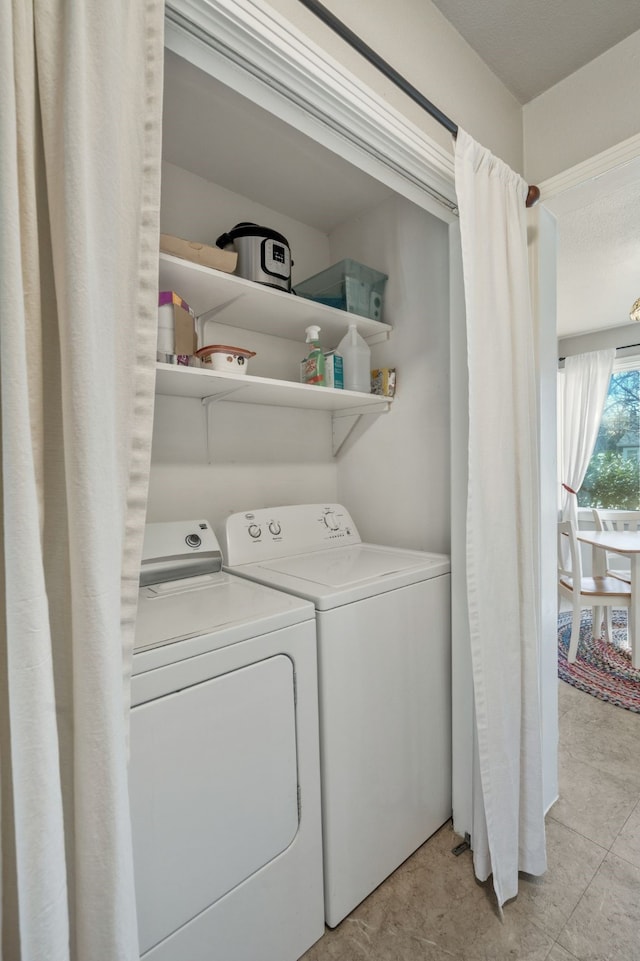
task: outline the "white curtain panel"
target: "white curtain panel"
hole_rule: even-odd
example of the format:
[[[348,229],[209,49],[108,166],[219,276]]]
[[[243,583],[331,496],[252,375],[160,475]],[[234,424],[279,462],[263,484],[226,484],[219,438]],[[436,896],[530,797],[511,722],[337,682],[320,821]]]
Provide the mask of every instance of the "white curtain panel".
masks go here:
[[[518,893],[518,870],[540,876],[546,869],[546,858],[542,782],[541,727],[539,688],[539,525],[537,416],[534,338],[529,286],[525,202],[528,187],[520,177],[460,129],[455,146],[455,177],[460,219],[467,324],[469,399],[467,530],[467,587],[475,703],[476,781],[472,843],[476,876],[483,881],[491,875],[499,906]]]
[[[577,529],[578,523],[577,494],[581,487],[595,446],[615,359],[615,347],[566,357],[564,369],[559,376],[559,457],[558,462],[562,519],[571,520]]]
[[[0,291],[1,490],[3,551],[0,572],[0,825],[2,957],[10,961],[134,961],[138,956],[127,782],[127,732],[130,665],[147,491],[154,385],[164,4],[159,0],[88,2],[84,0],[4,0],[0,5]]]

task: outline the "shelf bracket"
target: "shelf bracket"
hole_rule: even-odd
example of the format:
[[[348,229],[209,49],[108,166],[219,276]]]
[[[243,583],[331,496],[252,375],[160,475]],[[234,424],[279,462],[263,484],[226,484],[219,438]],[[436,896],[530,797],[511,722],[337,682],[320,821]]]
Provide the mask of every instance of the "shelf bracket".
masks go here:
[[[353,409],[337,410],[332,413],[332,448],[333,456],[337,455],[363,415],[370,415],[384,413],[389,411],[391,406],[389,402],[383,405],[366,405]]]
[[[204,342],[204,334],[205,326],[207,322],[214,319],[216,315],[222,312],[228,307],[246,295],[242,292],[206,310],[196,316],[196,331],[198,348],[207,346]]]
[[[385,342],[390,340],[390,336],[391,332],[388,330],[384,330],[372,334],[368,336],[364,337],[367,344],[372,345]]]
[[[243,389],[246,385],[242,384],[214,394],[201,398],[201,404],[205,411],[205,421],[207,454],[207,460],[210,465],[212,463],[211,446],[211,426],[209,413],[212,405],[227,398],[231,395]]]
[[[225,399],[231,395],[243,389],[246,385],[241,385],[201,398],[201,404],[207,408],[212,404],[216,403]]]

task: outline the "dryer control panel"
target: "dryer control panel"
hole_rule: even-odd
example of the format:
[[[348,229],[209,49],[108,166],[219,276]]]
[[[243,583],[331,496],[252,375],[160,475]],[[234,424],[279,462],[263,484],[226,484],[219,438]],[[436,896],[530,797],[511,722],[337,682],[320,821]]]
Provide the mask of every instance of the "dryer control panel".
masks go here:
[[[222,567],[222,556],[217,539],[208,521],[201,519],[192,521],[150,523],[146,525],[141,564],[140,583],[142,587],[173,580],[197,576],[220,571]]]
[[[225,560],[228,565],[235,566],[281,556],[286,556],[361,543],[361,539],[349,513],[341,504],[314,504],[310,505],[295,505],[273,508],[264,508],[232,514],[227,520],[225,534],[226,545]]]

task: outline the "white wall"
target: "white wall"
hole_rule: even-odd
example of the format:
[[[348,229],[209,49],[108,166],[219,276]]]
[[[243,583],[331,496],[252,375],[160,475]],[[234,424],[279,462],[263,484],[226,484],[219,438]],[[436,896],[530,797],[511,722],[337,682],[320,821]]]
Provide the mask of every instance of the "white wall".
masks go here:
[[[398,0],[394,3],[378,0],[355,3],[351,0],[324,0],[324,5],[398,71],[438,108],[516,170],[523,170],[522,117],[520,105],[430,0]],[[451,148],[450,134],[296,0],[269,0],[270,4],[309,37],[442,145]]]
[[[530,182],[541,182],[586,160],[640,132],[640,109],[638,105],[638,91],[640,87],[640,30],[524,106],[523,110],[524,122],[525,173]]]
[[[221,402],[209,408],[209,440],[211,463],[207,463],[207,411],[198,400],[158,397],[156,401],[148,509],[148,521],[188,519],[202,517],[209,519],[219,537],[222,533],[226,517],[233,512],[272,505],[336,500],[336,463],[331,459],[331,430],[328,414]]]
[[[295,254],[292,270],[292,279],[294,284],[329,265],[329,243],[327,235],[316,229],[252,200],[246,196],[235,193],[170,163],[164,162],[162,168],[160,231],[188,239],[197,238],[200,242],[214,244],[217,237],[241,221],[248,221],[271,227],[284,235]]]
[[[607,348],[608,347],[621,348],[635,346],[640,343],[640,325],[636,323],[628,324],[564,338],[558,339],[558,357],[564,357]]]
[[[372,366],[397,367],[397,392],[391,414],[378,416],[372,424],[364,417],[339,455],[338,478],[338,500],[347,504],[364,539],[418,549],[450,552],[449,365],[448,228],[445,224],[405,200],[396,197],[331,234],[332,255],[336,260],[348,255],[388,274],[384,319],[394,327],[389,342],[372,347]]]
[[[452,762],[452,801],[454,830],[462,836],[473,833],[473,770],[475,718],[473,677],[471,657],[466,564],[466,512],[468,477],[468,448],[469,422],[466,317],[460,227],[458,221],[449,231],[451,344],[456,346],[450,357],[451,452],[451,499],[456,508],[451,511],[451,547],[452,565],[451,580],[452,620],[452,742],[454,747]]]

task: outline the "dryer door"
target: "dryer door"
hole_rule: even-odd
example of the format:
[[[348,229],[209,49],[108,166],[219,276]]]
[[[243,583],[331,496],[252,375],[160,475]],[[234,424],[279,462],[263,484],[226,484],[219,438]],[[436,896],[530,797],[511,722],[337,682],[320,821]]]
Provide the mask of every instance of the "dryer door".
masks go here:
[[[142,954],[220,898],[287,848],[298,831],[297,777],[293,662],[285,655],[277,655],[134,708],[131,713],[130,788],[140,946]]]

